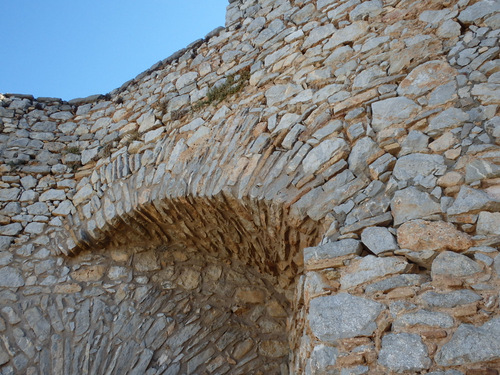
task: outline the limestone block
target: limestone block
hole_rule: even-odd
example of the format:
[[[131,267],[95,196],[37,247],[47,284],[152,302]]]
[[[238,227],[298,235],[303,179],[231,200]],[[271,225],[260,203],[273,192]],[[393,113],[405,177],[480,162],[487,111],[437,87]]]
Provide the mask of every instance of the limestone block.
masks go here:
[[[391,370],[398,372],[411,371],[415,372],[427,369],[429,369],[432,363],[426,346],[419,335],[406,333],[392,334],[392,333],[384,336],[382,340],[382,347],[380,351],[378,360],[379,364],[387,367]]]
[[[332,296],[319,297],[312,300],[310,304],[308,319],[313,334],[322,341],[334,343],[339,339],[371,335],[377,327],[375,321],[384,308],[383,304],[364,298],[356,297],[346,293],[342,293]]]
[[[431,274],[433,279],[437,276],[450,276],[461,277],[470,276],[482,271],[481,266],[477,263],[464,255],[448,251],[444,251],[434,259],[431,270]]]
[[[437,364],[441,366],[451,366],[466,365],[470,366],[475,363],[496,360],[500,359],[500,341],[498,337],[500,333],[500,318],[494,318],[481,326],[476,327],[470,324],[461,324],[452,336],[451,340],[442,347],[436,355],[435,359]]]
[[[361,259],[353,262],[342,270],[342,274],[340,281],[342,289],[348,289],[369,282],[378,278],[390,275],[405,273],[409,270],[410,266],[404,258],[398,257],[391,257],[381,258],[371,255],[367,255]]]

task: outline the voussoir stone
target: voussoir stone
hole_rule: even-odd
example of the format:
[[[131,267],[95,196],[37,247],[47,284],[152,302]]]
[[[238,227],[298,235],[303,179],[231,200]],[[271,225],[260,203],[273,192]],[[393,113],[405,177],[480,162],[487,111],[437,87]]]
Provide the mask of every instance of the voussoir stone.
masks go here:
[[[348,289],[373,280],[377,278],[393,274],[398,274],[407,272],[410,266],[404,258],[400,257],[393,257],[381,258],[371,255],[367,255],[361,259],[353,262],[347,267],[343,271],[340,281],[342,289]]]
[[[417,219],[402,224],[397,231],[397,239],[400,248],[409,249],[415,251],[423,251],[430,250],[434,251],[449,250],[460,252],[467,250],[474,244],[469,235],[456,229],[453,224],[441,221],[428,221]]]
[[[433,278],[437,276],[447,276],[462,277],[474,275],[482,270],[481,266],[477,263],[464,255],[448,251],[444,251],[437,256],[432,263],[431,274]]]
[[[322,341],[335,343],[339,339],[361,336],[371,336],[377,327],[375,320],[384,309],[383,305],[377,302],[345,293],[341,293],[334,296],[319,297],[312,300],[310,304],[309,313],[309,324],[314,335]]]
[[[432,362],[429,356],[427,348],[418,334],[400,333],[398,334],[388,334],[383,337],[382,342],[382,347],[380,351],[378,360],[379,364],[383,365],[396,372],[413,371],[418,371],[430,368]]]
[[[353,256],[361,254],[362,250],[361,244],[358,240],[352,239],[345,239],[339,241],[329,242],[319,246],[306,248],[304,250],[304,261],[306,269],[310,270],[327,268],[331,267],[337,263],[336,258],[347,256]]]

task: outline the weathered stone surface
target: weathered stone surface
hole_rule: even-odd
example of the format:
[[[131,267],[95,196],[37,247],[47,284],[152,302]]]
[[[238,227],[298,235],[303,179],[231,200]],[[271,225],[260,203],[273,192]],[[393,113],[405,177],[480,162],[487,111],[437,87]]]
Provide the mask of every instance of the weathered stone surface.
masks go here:
[[[369,26],[367,22],[363,21],[356,21],[350,25],[343,28],[335,32],[328,42],[326,43],[325,48],[327,49],[331,49],[339,45],[347,42],[351,42],[361,37],[365,33]]]
[[[351,151],[348,159],[349,167],[354,173],[359,174],[363,171],[366,171],[366,166],[370,164],[384,153],[372,139],[368,137],[363,137],[357,141]]]
[[[435,88],[444,84],[453,79],[457,73],[447,62],[437,61],[430,61],[420,65],[411,71],[405,79],[400,84],[397,91],[400,96],[418,97],[430,91]]]
[[[361,240],[366,247],[376,255],[389,251],[397,250],[397,244],[395,239],[393,235],[389,232],[387,228],[383,227],[371,227],[364,229],[361,235]]]
[[[428,250],[437,251],[448,250],[460,252],[465,251],[473,245],[470,236],[456,229],[453,224],[441,221],[435,221],[413,220],[404,223],[398,228],[397,235],[398,244],[400,248],[409,249],[415,251],[424,251]]]
[[[428,127],[426,133],[432,136],[440,135],[449,130],[455,129],[460,126],[465,122],[469,120],[469,115],[461,109],[457,108],[449,108],[438,115],[431,119]]]
[[[376,102],[371,105],[373,115],[372,122],[372,126],[375,131],[379,132],[382,130],[395,124],[404,124],[406,120],[410,119],[416,115],[421,107],[411,100],[405,97],[398,97],[396,98],[391,98]]]
[[[444,251],[435,258],[432,265],[431,273],[433,278],[437,276],[450,276],[461,277],[470,276],[479,272],[482,270],[479,264],[464,255],[448,251]]]
[[[449,315],[444,313],[425,310],[419,310],[419,311],[412,313],[405,314],[398,317],[393,323],[393,331],[402,331],[409,327],[417,325],[429,326],[436,327],[445,328],[449,328],[453,327],[454,323],[453,318]]]
[[[338,241],[329,242],[319,246],[304,249],[304,263],[306,268],[310,270],[326,268],[336,265],[339,261],[334,258],[359,255],[362,251],[362,247],[359,241],[352,239],[346,239]]]
[[[381,277],[393,274],[404,273],[409,269],[409,265],[404,258],[396,257],[384,258],[380,258],[370,255],[368,255],[360,260],[354,261],[347,267],[343,271],[340,282],[343,289],[348,289],[357,286],[375,279]]]
[[[479,189],[474,189],[468,186],[461,186],[459,193],[452,205],[448,208],[447,213],[449,215],[458,215],[468,213],[477,213],[480,211],[496,210],[500,208],[500,202],[491,197],[485,192]]]
[[[477,234],[494,235],[500,235],[500,213],[492,213],[484,211],[479,213],[476,230]]]
[[[423,301],[430,307],[437,307],[452,308],[458,306],[475,302],[481,300],[481,296],[470,290],[458,290],[447,293],[426,292],[422,296]]]
[[[338,351],[336,348],[327,346],[321,344],[315,346],[311,353],[309,363],[309,370],[311,375],[320,375],[325,374],[329,367],[335,365],[338,355]]]
[[[394,218],[394,225],[398,225],[413,219],[425,218],[435,214],[441,213],[441,205],[433,200],[428,193],[419,190],[414,187],[410,187],[396,192],[392,201],[391,202],[391,207]]]
[[[417,153],[407,155],[399,158],[395,164],[393,173],[396,178],[400,180],[406,180],[414,178],[418,176],[441,175],[446,171],[446,166],[444,162],[444,158],[440,155],[433,155]]]
[[[496,360],[500,358],[500,342],[497,337],[500,333],[500,318],[495,318],[478,327],[468,324],[464,324],[460,325],[449,342],[440,349],[436,355],[436,362],[442,366],[450,366],[467,364],[468,365],[479,362]]]
[[[21,194],[21,189],[17,188],[8,188],[10,189],[3,188],[5,189],[0,189],[0,202],[4,202],[13,201],[17,200],[19,195]]]
[[[429,357],[427,348],[419,335],[406,333],[401,333],[397,334],[387,334],[382,339],[382,347],[379,354],[378,360],[379,364],[385,366],[391,370],[398,372],[409,371],[418,371],[430,368],[432,362]]]
[[[94,266],[85,267],[71,273],[71,277],[75,280],[81,282],[91,282],[100,280],[104,276],[105,270],[105,266],[99,265]]]
[[[345,140],[338,138],[333,139],[327,139],[311,150],[302,162],[305,174],[310,174],[315,172],[327,161],[332,164],[346,156],[349,149],[349,147]]]
[[[335,343],[338,339],[362,336],[371,335],[376,328],[375,320],[384,308],[382,304],[363,298],[352,296],[346,293],[341,293],[334,296],[319,297],[312,300],[310,304],[309,315],[308,317],[310,326],[314,335],[322,341]]]
[[[462,22],[467,24],[474,23],[478,20],[486,16],[496,12],[500,12],[500,5],[498,2],[491,0],[484,0],[476,3],[468,7],[459,14],[458,19]]]
[[[375,282],[366,286],[365,289],[365,293],[382,292],[386,292],[393,289],[400,287],[412,286],[419,285],[429,280],[425,275],[413,274],[403,274],[401,275],[396,275],[380,281]]]
[[[0,268],[0,287],[12,287],[14,288],[24,286],[25,282],[22,275],[19,270],[9,266]]]

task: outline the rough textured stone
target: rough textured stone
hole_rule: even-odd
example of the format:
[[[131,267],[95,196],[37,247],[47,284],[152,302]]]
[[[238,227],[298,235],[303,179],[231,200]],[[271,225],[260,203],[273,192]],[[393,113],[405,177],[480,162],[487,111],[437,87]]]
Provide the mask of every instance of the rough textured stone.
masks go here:
[[[382,292],[386,292],[393,289],[400,287],[412,286],[419,285],[426,281],[428,281],[428,277],[423,275],[413,274],[405,274],[393,276],[383,280],[375,282],[366,286],[365,289],[365,293]]]
[[[423,251],[430,250],[435,251],[448,250],[460,252],[464,251],[470,248],[473,244],[470,236],[456,229],[453,224],[441,221],[435,221],[413,220],[404,223],[397,229],[397,238],[400,248],[409,249],[415,251]]]
[[[500,213],[480,212],[478,218],[476,230],[478,234],[495,235],[500,235]]]
[[[458,306],[475,302],[481,300],[481,296],[470,290],[458,290],[447,293],[443,293],[429,292],[423,294],[422,298],[429,307],[437,307],[452,308]]]
[[[414,178],[418,176],[441,175],[446,171],[446,166],[444,162],[444,158],[440,155],[434,155],[415,153],[416,154],[407,155],[399,158],[394,167],[394,177],[400,180],[406,180]]]
[[[470,365],[479,362],[496,360],[500,358],[500,342],[497,337],[500,333],[500,318],[495,318],[478,327],[468,324],[464,324],[460,325],[449,342],[440,349],[436,355],[436,362],[442,366],[450,366],[466,364]]]
[[[408,270],[409,266],[405,259],[397,257],[385,258],[380,258],[370,255],[368,255],[360,260],[353,262],[344,270],[340,280],[341,285],[343,289],[351,288],[381,277],[393,274],[403,273]]]
[[[394,217],[394,224],[397,225],[401,224],[410,220],[424,218],[428,217],[435,214],[441,213],[441,206],[431,198],[430,195],[417,189],[414,187],[410,187],[396,192],[392,201],[391,204],[392,213]]]
[[[330,347],[329,347],[322,344],[315,346],[311,353],[309,362],[310,374],[313,375],[319,375],[324,374],[330,366],[334,366],[336,364],[336,360],[338,356],[338,351],[336,348]]]
[[[469,276],[479,272],[482,270],[479,264],[468,258],[467,256],[448,251],[444,251],[437,256],[433,262],[431,272],[433,278],[440,275],[447,276],[453,276],[460,277]]]
[[[318,269],[331,267],[339,262],[334,258],[359,255],[362,251],[362,247],[359,241],[352,239],[345,239],[334,242],[330,242],[316,247],[312,247],[304,249],[304,262],[307,269]]]
[[[361,240],[366,247],[376,255],[389,251],[397,250],[397,244],[395,239],[393,235],[389,232],[387,228],[383,227],[371,227],[364,229],[361,235]]]
[[[376,328],[375,320],[384,308],[382,304],[363,298],[352,296],[346,293],[342,293],[337,295],[316,298],[311,301],[309,313],[309,323],[314,335],[323,341],[335,343],[338,339],[360,336],[371,335]]]
[[[421,108],[416,103],[409,99],[404,97],[399,97],[395,98],[391,98],[376,102],[371,105],[373,114],[372,125],[373,129],[378,132],[394,124],[404,124],[405,121],[414,117]]]
[[[24,286],[25,282],[19,270],[9,266],[0,268],[0,287],[12,287],[14,288]]]
[[[401,333],[397,334],[388,334],[383,337],[382,342],[382,346],[378,360],[379,364],[385,366],[391,370],[398,372],[409,371],[418,371],[430,368],[432,362],[429,357],[427,348],[419,335],[406,333]]]
[[[397,91],[400,96],[418,97],[426,93],[439,86],[440,86],[453,79],[457,72],[448,63],[441,61],[430,61],[420,65],[411,71],[408,75],[400,84]]]
[[[469,120],[469,115],[461,109],[457,108],[449,108],[441,113],[430,120],[429,126],[426,133],[432,136],[440,135],[449,130],[454,129],[460,126],[465,122]]]
[[[431,326],[436,327],[445,328],[449,328],[453,327],[454,323],[453,319],[450,315],[443,313],[439,312],[435,312],[424,310],[419,310],[419,311],[412,313],[405,314],[398,317],[393,323],[393,329],[396,331],[402,331],[409,327],[417,325]]]
[[[349,149],[349,147],[343,139],[337,138],[335,139],[329,139],[324,141],[312,150],[309,153],[303,160],[303,166],[305,174],[310,174],[316,172],[325,162],[333,163],[339,160],[345,156]]]
[[[447,213],[449,215],[458,215],[468,213],[477,213],[484,210],[496,210],[500,208],[500,202],[491,197],[484,191],[466,186],[462,186],[458,195],[452,205],[448,208]]]

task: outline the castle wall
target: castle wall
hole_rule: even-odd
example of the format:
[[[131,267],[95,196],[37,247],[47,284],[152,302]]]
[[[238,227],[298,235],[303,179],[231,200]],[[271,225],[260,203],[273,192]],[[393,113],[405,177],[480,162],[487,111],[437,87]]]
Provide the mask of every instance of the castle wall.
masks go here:
[[[499,313],[500,175],[500,79],[499,46],[500,4],[496,1],[301,0],[229,2],[225,25],[157,64],[109,94],[69,101],[10,94],[0,95],[0,373],[253,374],[376,374],[399,373],[494,374],[500,367]]]

